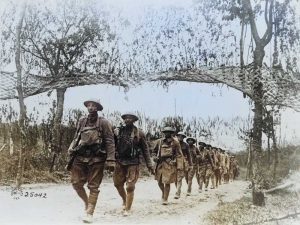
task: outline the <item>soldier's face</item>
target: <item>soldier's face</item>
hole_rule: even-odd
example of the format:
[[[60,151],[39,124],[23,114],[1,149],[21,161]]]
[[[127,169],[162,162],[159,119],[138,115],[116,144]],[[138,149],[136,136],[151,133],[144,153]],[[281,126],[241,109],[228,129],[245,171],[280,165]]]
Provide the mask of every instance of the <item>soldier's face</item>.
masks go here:
[[[184,137],[185,136],[179,135],[177,135],[177,137],[179,141],[183,141]]]
[[[187,141],[189,145],[193,145],[193,141],[191,140],[189,140]]]
[[[134,121],[134,118],[129,116],[126,116],[124,119],[124,120],[125,125],[129,126],[127,125],[133,125]]]
[[[172,132],[164,132],[165,138],[169,138],[172,137]]]
[[[91,102],[90,101],[87,105],[88,112],[90,113],[97,112],[97,105],[95,103]]]

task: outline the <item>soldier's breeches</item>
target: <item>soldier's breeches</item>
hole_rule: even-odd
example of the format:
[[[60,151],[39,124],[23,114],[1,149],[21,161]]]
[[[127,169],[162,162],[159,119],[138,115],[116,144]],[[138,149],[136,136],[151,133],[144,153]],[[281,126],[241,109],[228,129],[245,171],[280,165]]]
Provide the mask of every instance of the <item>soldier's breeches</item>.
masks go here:
[[[138,179],[139,175],[139,166],[137,165],[122,165],[118,163],[117,162],[113,177],[114,185],[117,189],[123,201],[126,210],[130,210],[131,208],[134,196],[135,185]],[[126,182],[126,193],[125,190],[124,185]]]
[[[199,189],[202,190],[203,184],[204,183],[206,183],[206,167],[204,166],[199,166],[198,171],[198,175],[197,173],[199,185]]]
[[[87,163],[79,161],[75,159],[71,171],[71,182],[73,187],[76,191],[80,198],[84,201],[86,208],[86,209],[91,215],[94,211],[97,200],[99,192],[99,187],[102,181],[103,176],[104,164],[104,163],[97,162],[99,163],[94,163],[90,165]],[[83,186],[87,181],[87,187],[89,188],[90,192],[89,196],[87,196],[86,192]]]
[[[220,174],[220,169],[216,169],[214,172],[215,182],[215,187],[218,187],[220,180],[221,175]]]
[[[214,172],[212,168],[213,167],[208,166],[206,169],[205,176],[205,186],[207,189],[209,182],[210,177],[212,180],[212,184],[213,182],[214,176]]]

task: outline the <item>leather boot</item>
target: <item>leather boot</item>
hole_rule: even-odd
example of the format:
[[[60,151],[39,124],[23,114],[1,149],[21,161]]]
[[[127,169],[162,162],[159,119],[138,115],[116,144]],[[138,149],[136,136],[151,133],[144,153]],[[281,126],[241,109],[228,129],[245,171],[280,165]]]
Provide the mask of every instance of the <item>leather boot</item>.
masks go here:
[[[75,189],[78,195],[83,201],[85,205],[85,210],[87,210],[88,204],[88,197],[86,192],[84,188],[85,187],[76,187]]]
[[[190,196],[191,194],[192,184],[192,180],[189,180],[188,183],[187,196]]]
[[[165,184],[163,198],[163,202],[162,203],[163,205],[167,205],[168,203],[168,198],[170,190],[170,184]]]
[[[160,182],[158,182],[158,185],[162,193],[162,201],[164,197],[164,184]]]
[[[123,202],[122,205],[122,210],[125,210],[126,206],[126,194],[125,190],[123,186],[120,186],[116,187],[120,196],[121,196]]]
[[[95,192],[90,192],[90,194],[88,200],[88,206],[86,211],[86,215],[83,219],[83,222],[88,223],[92,223],[93,221],[93,215],[95,208],[97,202],[98,196],[99,193]]]
[[[203,179],[199,180],[199,193],[203,192],[202,191],[203,184],[203,180],[201,180]]]
[[[134,192],[129,192],[128,194],[127,192],[126,199],[126,203],[125,210],[123,215],[126,216],[128,216],[131,209],[132,204],[133,202],[134,196]]]
[[[180,197],[182,184],[182,180],[178,182],[177,183],[177,191],[174,198],[177,199],[181,198]]]

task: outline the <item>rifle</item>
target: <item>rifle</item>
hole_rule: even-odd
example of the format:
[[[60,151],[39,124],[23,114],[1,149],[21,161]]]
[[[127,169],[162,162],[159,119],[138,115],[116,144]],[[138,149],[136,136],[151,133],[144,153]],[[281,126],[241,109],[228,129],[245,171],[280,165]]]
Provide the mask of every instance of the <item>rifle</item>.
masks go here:
[[[65,168],[66,168],[66,170],[70,171],[72,167],[72,165],[74,161],[76,156],[77,156],[78,152],[81,147],[82,146],[78,145],[79,143],[81,134],[80,131],[77,131],[75,138],[70,145],[69,149],[71,149],[70,158]]]

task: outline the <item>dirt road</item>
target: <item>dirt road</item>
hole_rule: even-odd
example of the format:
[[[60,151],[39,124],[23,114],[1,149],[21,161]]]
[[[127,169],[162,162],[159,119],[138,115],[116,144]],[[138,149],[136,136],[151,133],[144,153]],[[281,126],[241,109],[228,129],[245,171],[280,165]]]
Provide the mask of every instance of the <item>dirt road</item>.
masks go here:
[[[173,198],[175,193],[175,186],[171,185],[171,191],[169,199],[170,204],[166,206],[161,205],[161,194],[159,189],[155,180],[149,179],[140,179],[136,187],[135,198],[132,211],[134,213],[128,217],[123,217],[121,213],[121,200],[115,188],[110,180],[102,182],[100,195],[94,218],[94,224],[170,224],[174,225],[189,224],[189,225],[208,224],[204,219],[207,212],[216,208],[219,202],[230,202],[241,198],[247,191],[248,182],[242,181],[236,181],[232,183],[223,185],[216,190],[210,190],[207,192],[197,193],[197,187],[194,180],[192,195],[187,197],[186,192],[187,185],[183,184],[183,191],[181,199],[177,200]],[[53,225],[82,224],[81,219],[83,211],[83,205],[70,185],[53,184],[33,185],[24,185],[22,192],[22,197],[20,192],[11,194],[12,188],[4,187],[0,187],[0,224],[3,225],[44,225],[49,224]]]

